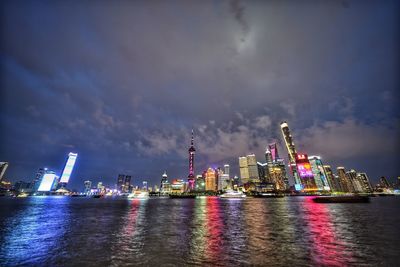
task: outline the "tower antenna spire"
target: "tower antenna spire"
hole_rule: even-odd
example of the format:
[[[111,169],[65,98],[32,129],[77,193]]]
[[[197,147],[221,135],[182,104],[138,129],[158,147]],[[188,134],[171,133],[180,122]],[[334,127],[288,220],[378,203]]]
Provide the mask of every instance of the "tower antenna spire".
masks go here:
[[[191,137],[191,146],[194,146],[194,131],[192,128]]]

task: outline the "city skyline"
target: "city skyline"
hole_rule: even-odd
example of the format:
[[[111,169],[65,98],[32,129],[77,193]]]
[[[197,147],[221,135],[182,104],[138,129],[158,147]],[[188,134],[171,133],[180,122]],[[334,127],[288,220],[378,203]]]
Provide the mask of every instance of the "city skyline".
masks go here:
[[[282,132],[282,138],[285,142],[288,155],[288,163],[279,156],[277,143],[269,143],[264,154],[266,163],[259,162],[254,154],[238,157],[239,177],[241,185],[251,190],[256,186],[274,184],[275,190],[287,191],[291,190],[302,191],[355,191],[372,190],[372,186],[366,173],[361,170],[355,171],[352,167],[345,172],[346,168],[338,165],[336,174],[332,173],[331,166],[323,164],[320,156],[310,156],[296,151],[294,144],[294,139],[291,133],[287,122],[283,120],[280,124]],[[61,173],[45,167],[40,167],[31,182],[19,180],[18,183],[27,183],[28,187],[36,191],[54,191],[58,188],[70,187],[69,180],[77,158],[78,154],[70,152]],[[140,188],[145,183],[154,179],[133,179],[131,184],[132,176],[128,174],[118,174],[117,182],[103,185],[103,179],[93,179],[98,182],[98,186],[93,188],[103,187],[109,190],[117,190],[122,193],[130,192],[134,188]],[[203,175],[211,172],[217,177],[213,183],[217,190],[227,189],[222,184],[230,186],[235,183],[234,179],[237,175],[230,176],[230,165],[224,162],[223,166],[209,165],[206,170],[202,170]],[[189,174],[186,181],[180,177],[170,180],[184,183],[188,192],[198,191],[197,178],[202,175],[196,175],[194,169],[194,132],[192,128],[190,146],[188,150],[189,154]],[[382,179],[387,182],[383,185],[389,187],[395,184],[398,179],[389,178],[390,186],[385,177],[381,176],[377,185],[382,184]],[[165,170],[160,183],[162,189],[163,182],[169,183]],[[3,165],[1,179],[10,163],[2,162]],[[83,183],[86,191],[88,182],[94,182],[86,179]],[[358,183],[359,175],[365,177],[359,181],[367,186],[366,187]],[[228,184],[219,179],[229,179]],[[149,185],[157,187],[157,181]],[[333,176],[327,175],[329,171]],[[341,184],[337,188],[336,183]],[[291,175],[286,172],[290,171]],[[349,174],[351,178],[347,178]]]
[[[279,126],[281,121],[288,120],[298,153],[321,156],[324,164],[330,165],[335,173],[338,166],[367,173],[374,184],[383,176],[393,179],[399,175],[397,152],[399,148],[399,84],[398,46],[399,34],[398,17],[393,10],[399,10],[399,3],[392,2],[360,4],[356,2],[309,6],[290,2],[282,6],[274,2],[266,4],[232,1],[214,3],[191,3],[173,2],[169,4],[135,2],[106,7],[99,3],[58,3],[44,2],[40,4],[3,2],[4,19],[1,31],[1,91],[0,114],[2,129],[0,148],[0,161],[9,163],[4,179],[32,181],[39,168],[47,167],[60,174],[65,163],[65,155],[72,151],[79,154],[70,182],[72,188],[81,188],[85,180],[114,184],[119,174],[131,175],[134,184],[144,180],[157,185],[165,169],[170,179],[180,178],[186,180],[188,175],[188,147],[192,128],[196,136],[195,176],[212,167],[229,164],[231,176],[240,174],[237,157],[253,154],[259,159],[264,159],[265,147],[277,141],[279,154],[288,163],[287,154]]]

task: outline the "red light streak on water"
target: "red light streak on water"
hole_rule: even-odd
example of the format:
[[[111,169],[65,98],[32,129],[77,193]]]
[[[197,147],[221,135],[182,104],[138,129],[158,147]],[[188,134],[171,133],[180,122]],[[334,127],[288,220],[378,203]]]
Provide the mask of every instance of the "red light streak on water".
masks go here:
[[[223,229],[223,225],[220,212],[220,204],[218,198],[208,197],[206,205],[206,225],[205,223],[207,229],[205,254],[206,258],[211,261],[216,260],[221,257],[222,239],[221,237]]]
[[[312,259],[317,266],[348,266],[352,261],[352,255],[351,251],[347,250],[346,245],[342,240],[338,239],[328,207],[324,204],[316,203],[313,202],[311,196],[304,201],[305,220],[308,224],[311,235],[312,249]]]

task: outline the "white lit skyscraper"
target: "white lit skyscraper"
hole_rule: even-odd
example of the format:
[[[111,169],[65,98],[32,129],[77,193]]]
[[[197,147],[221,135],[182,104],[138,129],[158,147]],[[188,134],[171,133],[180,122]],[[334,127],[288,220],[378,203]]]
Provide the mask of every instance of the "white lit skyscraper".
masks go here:
[[[50,191],[54,189],[55,182],[57,181],[58,177],[55,173],[56,172],[52,171],[45,169],[45,171],[41,180],[39,187],[37,191],[42,192],[46,192]]]
[[[68,158],[63,171],[60,180],[60,182],[62,185],[66,185],[69,181],[70,177],[74,167],[78,155],[79,154],[70,152],[68,155]]]
[[[297,171],[296,160],[296,151],[292,135],[291,135],[289,127],[286,121],[283,121],[280,126],[281,126],[281,131],[284,138],[285,143],[288,153],[289,162],[291,171],[294,178],[295,184],[296,189],[300,189],[303,185]]]

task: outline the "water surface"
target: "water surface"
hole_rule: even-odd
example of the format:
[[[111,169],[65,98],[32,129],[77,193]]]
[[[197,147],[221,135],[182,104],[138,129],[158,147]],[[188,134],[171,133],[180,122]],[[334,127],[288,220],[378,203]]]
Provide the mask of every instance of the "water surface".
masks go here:
[[[119,266],[123,265],[160,266],[185,266],[189,265],[208,266],[266,265],[271,266],[378,266],[395,266],[400,264],[400,231],[398,226],[400,219],[400,197],[376,197],[368,204],[314,204],[309,197],[290,197],[275,199],[264,199],[248,198],[243,200],[221,199],[214,197],[191,199],[168,199],[158,198],[143,200],[77,198],[63,197],[31,197],[23,199],[0,198],[0,266],[34,265],[39,266]]]

